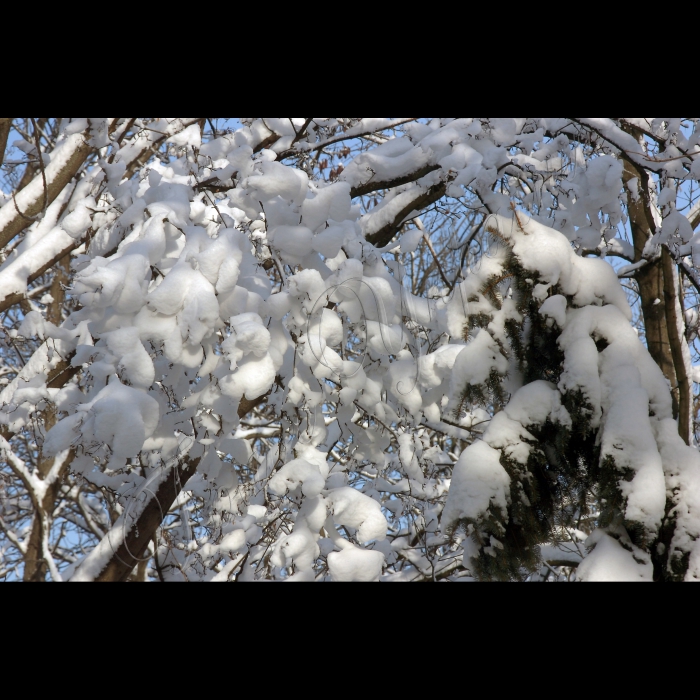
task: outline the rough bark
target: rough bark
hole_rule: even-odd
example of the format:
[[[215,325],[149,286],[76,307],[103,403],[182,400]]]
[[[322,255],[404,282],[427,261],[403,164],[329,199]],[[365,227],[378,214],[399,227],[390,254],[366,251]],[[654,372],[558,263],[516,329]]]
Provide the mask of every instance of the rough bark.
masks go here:
[[[636,278],[639,290],[647,347],[652,357],[670,383],[672,396],[674,417],[679,415],[679,393],[669,336],[664,299],[664,278],[661,259],[651,261],[637,271]],[[628,211],[634,246],[634,262],[641,262],[645,247],[652,236],[653,232],[642,197],[635,199],[628,195]],[[625,160],[623,178],[626,185],[633,178],[637,178],[641,188],[642,176],[639,169]]]
[[[683,354],[682,339],[680,335],[681,321],[678,317],[678,300],[677,273],[671,256],[666,246],[662,246],[662,262],[664,286],[664,301],[666,318],[669,325],[669,335],[671,352],[677,380],[677,389],[679,408],[678,422],[679,432],[686,444],[690,444],[690,428],[691,424],[690,415],[692,397],[690,383]]]

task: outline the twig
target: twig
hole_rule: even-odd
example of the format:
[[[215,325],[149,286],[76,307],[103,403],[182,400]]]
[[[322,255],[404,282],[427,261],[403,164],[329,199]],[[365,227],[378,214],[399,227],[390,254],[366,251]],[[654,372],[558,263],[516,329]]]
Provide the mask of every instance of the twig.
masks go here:
[[[428,234],[420,218],[421,217],[416,217],[413,221],[421,232],[428,248],[432,255],[441,278],[448,289],[451,289],[450,283],[447,278],[443,270]]]

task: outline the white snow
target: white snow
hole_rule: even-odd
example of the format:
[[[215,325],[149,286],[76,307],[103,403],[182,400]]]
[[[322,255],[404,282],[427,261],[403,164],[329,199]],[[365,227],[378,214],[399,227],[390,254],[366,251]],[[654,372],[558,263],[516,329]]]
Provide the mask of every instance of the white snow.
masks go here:
[[[505,519],[507,519],[507,507],[509,499],[510,478],[500,463],[500,452],[479,439],[464,450],[454,468],[450,489],[442,518],[444,528],[453,527],[459,520],[477,521],[486,514],[491,507]]]
[[[361,549],[357,547],[350,547],[338,552],[331,552],[328,556],[328,565],[333,581],[342,582],[367,582],[378,581],[384,564],[384,555],[378,551]]]
[[[339,525],[348,526],[357,529],[357,537],[360,542],[367,542],[371,540],[385,540],[387,529],[387,524],[379,503],[357,490],[349,487],[342,487],[328,491],[326,497],[331,506],[331,511],[334,522]]]
[[[585,546],[594,548],[577,568],[576,577],[577,581],[592,582],[635,582],[652,581],[653,572],[650,560],[639,550],[628,545],[629,549],[623,547],[619,541],[601,530],[596,530],[586,541]]]

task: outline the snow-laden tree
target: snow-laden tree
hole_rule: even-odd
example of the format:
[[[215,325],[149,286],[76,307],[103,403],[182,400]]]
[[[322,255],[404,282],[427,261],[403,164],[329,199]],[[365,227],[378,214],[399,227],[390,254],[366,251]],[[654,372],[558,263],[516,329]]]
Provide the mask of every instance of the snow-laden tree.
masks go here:
[[[105,580],[690,580],[700,578],[700,455],[696,446],[698,301],[700,297],[700,121],[696,119],[473,118],[21,119],[0,119],[0,313],[0,580]]]

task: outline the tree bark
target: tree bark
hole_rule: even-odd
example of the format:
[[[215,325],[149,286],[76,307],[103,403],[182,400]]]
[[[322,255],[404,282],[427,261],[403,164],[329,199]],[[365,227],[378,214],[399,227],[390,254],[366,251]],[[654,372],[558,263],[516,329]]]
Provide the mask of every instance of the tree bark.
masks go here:
[[[12,118],[0,118],[0,165],[4,164],[4,157],[6,149],[9,133],[11,129],[12,123]]]
[[[661,259],[651,261],[637,271],[636,278],[639,290],[647,347],[652,357],[670,383],[674,418],[679,416],[679,390],[669,336],[664,297],[664,278]],[[635,200],[629,192],[628,197],[628,211],[634,246],[634,262],[640,262],[643,258],[644,248],[653,235],[652,226],[649,221],[647,212],[641,195]],[[624,161],[623,180],[627,186],[631,179],[636,178],[641,189],[643,178],[639,170],[628,161]]]
[[[681,333],[682,321],[679,317],[679,308],[677,280],[677,272],[674,268],[674,262],[665,244],[662,248],[662,262],[664,286],[664,297],[666,318],[669,325],[669,335],[671,352],[677,380],[677,389],[679,409],[678,420],[679,433],[686,444],[690,444],[691,408],[692,397],[690,383],[683,353],[683,341]]]

